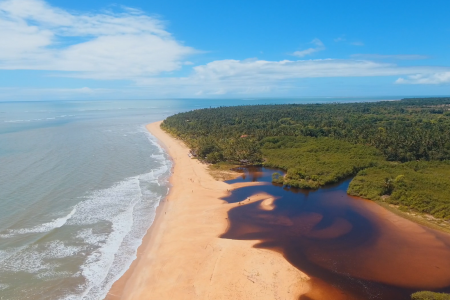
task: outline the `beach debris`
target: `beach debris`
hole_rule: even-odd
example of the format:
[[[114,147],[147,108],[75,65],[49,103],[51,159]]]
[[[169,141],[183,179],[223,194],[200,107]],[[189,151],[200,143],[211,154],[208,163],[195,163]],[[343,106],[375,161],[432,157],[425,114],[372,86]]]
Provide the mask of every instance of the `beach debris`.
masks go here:
[[[253,281],[248,275],[247,278],[247,279],[253,283],[255,283],[254,279]]]
[[[192,157],[196,157],[197,156],[197,152],[196,151],[191,149],[189,153],[190,153]]]

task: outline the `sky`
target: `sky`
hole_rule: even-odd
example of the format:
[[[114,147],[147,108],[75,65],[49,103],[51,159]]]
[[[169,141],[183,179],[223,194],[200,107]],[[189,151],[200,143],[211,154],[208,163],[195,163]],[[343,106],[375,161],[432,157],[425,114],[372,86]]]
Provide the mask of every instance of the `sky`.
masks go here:
[[[294,97],[361,97],[450,96],[450,23],[448,19],[450,0],[414,1],[357,0],[273,1],[161,0],[157,1],[125,0],[121,2],[76,0],[0,0],[0,101],[35,100],[203,98]]]

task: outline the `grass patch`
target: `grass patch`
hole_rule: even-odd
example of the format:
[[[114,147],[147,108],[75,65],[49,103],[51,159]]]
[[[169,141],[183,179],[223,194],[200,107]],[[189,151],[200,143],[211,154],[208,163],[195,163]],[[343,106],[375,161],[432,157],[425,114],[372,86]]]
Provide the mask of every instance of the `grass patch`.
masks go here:
[[[240,166],[234,164],[230,164],[225,162],[219,162],[221,163],[213,164],[208,166],[208,171],[209,173],[215,180],[220,181],[224,181],[234,179],[240,176],[242,174],[240,173],[232,170]]]
[[[425,291],[419,291],[421,292],[417,292],[411,295],[411,299],[414,300],[450,300],[450,294],[440,293]]]

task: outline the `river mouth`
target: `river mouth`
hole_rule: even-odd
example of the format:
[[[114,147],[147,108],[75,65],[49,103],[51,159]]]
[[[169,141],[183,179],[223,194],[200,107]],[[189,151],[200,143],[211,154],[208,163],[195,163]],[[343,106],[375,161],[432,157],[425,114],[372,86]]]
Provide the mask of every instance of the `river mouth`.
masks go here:
[[[346,191],[351,180],[349,179],[337,184],[314,190],[291,189],[271,183],[271,175],[278,170],[257,167],[241,168],[242,176],[226,183],[257,181],[268,182],[268,185],[249,186],[232,190],[230,195],[222,199],[230,203],[240,202],[242,203],[228,212],[229,229],[220,237],[224,238],[260,241],[254,246],[280,252],[294,266],[311,277],[311,291],[299,299],[305,300],[355,299],[407,300],[414,291],[429,290],[450,292],[450,235],[426,228],[399,217],[370,201],[347,195]],[[258,201],[247,201],[253,197],[258,197]]]

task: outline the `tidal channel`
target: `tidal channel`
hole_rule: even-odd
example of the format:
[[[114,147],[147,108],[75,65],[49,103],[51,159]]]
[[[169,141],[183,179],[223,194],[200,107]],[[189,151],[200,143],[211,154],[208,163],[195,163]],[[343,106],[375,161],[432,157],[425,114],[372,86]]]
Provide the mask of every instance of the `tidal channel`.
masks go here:
[[[229,210],[229,226],[222,238],[259,241],[255,246],[279,252],[293,265],[311,278],[311,291],[304,295],[299,300],[337,300],[346,299],[408,300],[413,292],[424,290],[450,292],[450,235],[424,227],[396,215],[371,201],[347,195],[346,191],[351,179],[316,190],[291,189],[271,183],[271,175],[278,170],[252,167],[240,169],[242,176],[226,183],[257,181],[266,182],[266,185],[251,186],[234,189],[224,200],[230,203],[240,202],[241,205]],[[248,200],[255,196],[263,200],[253,202]]]

